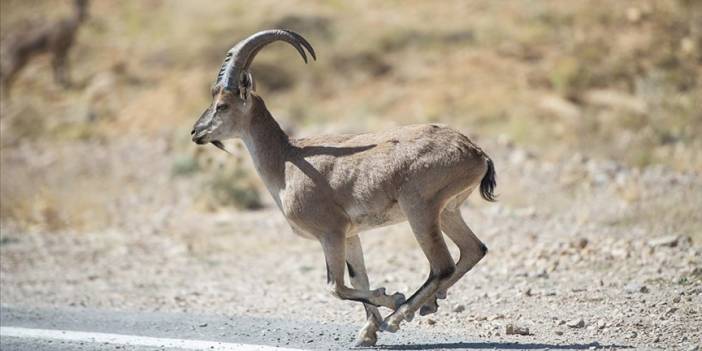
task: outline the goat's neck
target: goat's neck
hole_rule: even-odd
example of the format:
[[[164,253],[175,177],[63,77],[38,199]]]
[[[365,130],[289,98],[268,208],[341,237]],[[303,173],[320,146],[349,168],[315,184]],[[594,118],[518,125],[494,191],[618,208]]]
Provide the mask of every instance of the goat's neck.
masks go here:
[[[257,96],[253,96],[252,117],[248,130],[244,132],[242,138],[248,150],[251,155],[256,169],[275,201],[279,202],[278,195],[281,189],[285,188],[284,174],[287,152],[290,147],[289,138],[272,116],[266,107],[262,99]]]

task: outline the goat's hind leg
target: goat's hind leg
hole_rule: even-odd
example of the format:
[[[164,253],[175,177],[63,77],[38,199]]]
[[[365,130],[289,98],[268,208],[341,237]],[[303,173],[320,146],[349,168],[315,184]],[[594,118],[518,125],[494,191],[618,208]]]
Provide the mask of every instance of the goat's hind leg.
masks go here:
[[[400,323],[404,320],[410,320],[415,312],[429,299],[433,297],[445,281],[451,277],[455,270],[455,266],[439,228],[438,211],[429,206],[424,207],[413,205],[417,201],[400,201],[402,208],[406,214],[413,232],[430,265],[430,273],[425,283],[398,309],[385,319],[381,326],[383,330],[394,332],[398,330]]]
[[[352,286],[357,289],[370,290],[370,285],[366,270],[360,238],[357,236],[346,238],[346,260],[348,271]],[[382,321],[382,317],[377,307],[371,304],[364,303],[364,308],[366,312],[367,321],[363,328],[359,332],[355,346],[373,346],[377,341],[377,332]]]
[[[487,254],[487,247],[481,242],[464,221],[461,215],[460,208],[448,208],[443,211],[441,215],[441,230],[459,247],[460,256],[456,266],[456,270],[452,276],[447,280],[443,282],[436,296],[425,303],[420,310],[420,315],[425,315],[436,312],[438,306],[435,298],[445,298],[447,290],[459,280],[479,262]]]

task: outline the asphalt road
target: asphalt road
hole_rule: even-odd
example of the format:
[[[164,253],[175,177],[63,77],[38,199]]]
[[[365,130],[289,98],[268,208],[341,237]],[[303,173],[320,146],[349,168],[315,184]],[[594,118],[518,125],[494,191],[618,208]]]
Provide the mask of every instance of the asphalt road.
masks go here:
[[[4,351],[23,350],[134,350],[138,351],[171,349],[190,350],[256,350],[260,351],[309,350],[348,350],[352,344],[358,325],[340,325],[306,321],[294,321],[235,316],[202,315],[181,313],[112,311],[77,308],[63,309],[48,309],[2,306],[0,310],[0,349]],[[399,333],[393,334],[383,333],[378,349],[391,350],[468,350],[491,349],[516,350],[520,349],[537,350],[545,349],[558,350],[577,350],[603,347],[597,344],[552,345],[533,343],[494,343],[487,340],[462,340],[458,337],[428,333]]]

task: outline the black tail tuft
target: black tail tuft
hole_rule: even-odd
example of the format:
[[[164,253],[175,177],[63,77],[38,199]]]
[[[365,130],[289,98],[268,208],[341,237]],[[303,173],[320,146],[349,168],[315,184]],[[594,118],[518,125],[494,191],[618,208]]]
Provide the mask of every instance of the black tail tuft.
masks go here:
[[[492,160],[488,158],[487,161],[487,170],[484,176],[481,181],[480,186],[480,193],[483,198],[488,201],[492,202],[496,201],[496,197],[494,193],[494,190],[496,186],[496,174]]]

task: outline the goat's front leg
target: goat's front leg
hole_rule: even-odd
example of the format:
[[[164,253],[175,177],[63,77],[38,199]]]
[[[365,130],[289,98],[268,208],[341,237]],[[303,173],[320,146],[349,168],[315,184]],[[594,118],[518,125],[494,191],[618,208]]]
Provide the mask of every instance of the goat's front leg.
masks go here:
[[[391,295],[387,295],[384,288],[374,290],[349,288],[345,284],[344,279],[346,251],[346,239],[344,233],[327,235],[320,239],[324,252],[327,268],[327,282],[328,288],[331,294],[341,299],[356,301],[376,306],[383,306],[395,310],[406,301],[403,294],[397,293]]]
[[[348,271],[352,286],[357,289],[370,290],[370,285],[365,266],[361,242],[359,236],[354,236],[346,239],[346,260]],[[377,332],[382,321],[382,317],[377,307],[371,304],[364,304],[367,320],[365,325],[359,332],[356,342],[356,346],[373,346],[377,341]]]

